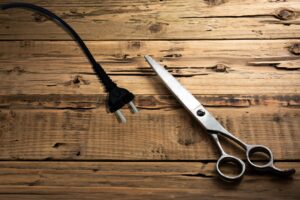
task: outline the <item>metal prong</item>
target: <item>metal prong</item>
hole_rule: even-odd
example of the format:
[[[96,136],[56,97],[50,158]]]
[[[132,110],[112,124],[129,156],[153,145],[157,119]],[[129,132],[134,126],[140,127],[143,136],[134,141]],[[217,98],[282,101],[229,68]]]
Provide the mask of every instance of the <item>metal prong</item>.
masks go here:
[[[137,108],[133,102],[131,100],[128,104],[132,113],[138,113],[139,112]]]
[[[120,123],[126,123],[126,119],[122,112],[120,111],[122,110],[119,110],[115,111],[115,114],[117,118]]]

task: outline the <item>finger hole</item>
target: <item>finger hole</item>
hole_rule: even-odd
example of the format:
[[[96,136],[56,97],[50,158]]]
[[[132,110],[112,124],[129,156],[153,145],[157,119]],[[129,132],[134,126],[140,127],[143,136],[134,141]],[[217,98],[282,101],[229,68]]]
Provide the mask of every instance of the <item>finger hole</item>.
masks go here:
[[[273,157],[271,152],[267,147],[261,146],[254,146],[248,150],[248,154],[247,158],[249,163],[254,166],[258,168],[263,168],[269,166],[273,161]]]
[[[224,157],[219,160],[217,164],[217,170],[220,176],[226,180],[232,181],[233,180],[240,179],[244,173],[245,169],[245,166],[243,162],[236,158],[227,156],[229,157]]]

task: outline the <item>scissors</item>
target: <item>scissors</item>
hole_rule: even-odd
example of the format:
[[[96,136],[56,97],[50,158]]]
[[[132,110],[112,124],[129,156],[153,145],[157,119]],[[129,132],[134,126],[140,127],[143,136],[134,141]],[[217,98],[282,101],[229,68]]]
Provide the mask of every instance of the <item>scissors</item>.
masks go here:
[[[232,141],[242,147],[246,152],[246,159],[249,164],[253,168],[258,171],[271,172],[277,175],[286,177],[295,174],[295,169],[291,169],[283,170],[278,168],[274,166],[274,160],[273,155],[271,151],[268,147],[261,145],[251,145],[246,143],[240,139],[236,137],[227,130],[209,113],[199,101],[187,90],[166,70],[161,66],[152,58],[146,54],[145,58],[148,63],[153,69],[160,78],[165,85],[185,108],[187,110],[192,114],[193,118],[201,125],[212,138],[216,145],[221,155],[216,164],[216,170],[219,175],[223,180],[228,181],[233,181],[240,180],[243,176],[245,172],[246,167],[244,162],[240,158],[226,153],[222,147],[218,136],[222,136]],[[261,153],[268,157],[268,162],[265,164],[256,164],[251,157],[256,153]],[[227,164],[229,166],[235,166],[239,169],[238,173],[233,175],[228,173],[222,172],[221,167]]]

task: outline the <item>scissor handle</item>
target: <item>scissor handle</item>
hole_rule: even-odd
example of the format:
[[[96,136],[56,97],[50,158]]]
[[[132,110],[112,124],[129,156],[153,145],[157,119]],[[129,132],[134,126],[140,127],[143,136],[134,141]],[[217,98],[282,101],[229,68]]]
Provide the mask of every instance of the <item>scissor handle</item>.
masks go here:
[[[295,173],[295,169],[289,169],[285,170],[279,169],[274,166],[274,158],[272,152],[268,147],[261,145],[247,145],[246,150],[246,157],[248,162],[251,167],[258,171],[268,171],[276,174],[280,176],[289,176]],[[268,162],[264,164],[257,164],[252,161],[251,158],[254,153],[262,153],[268,158]]]
[[[248,145],[246,151],[246,156],[247,160],[250,165],[250,166],[259,171],[262,171],[267,170],[271,167],[273,167],[273,164],[274,160],[273,155],[271,151],[268,147],[261,145]],[[256,153],[260,153],[264,154],[267,159],[268,159],[267,163],[263,164],[257,164],[252,160],[252,155]]]
[[[216,170],[220,177],[221,178],[226,181],[230,181],[229,182],[240,180],[243,176],[245,172],[245,164],[242,160],[238,158],[224,153],[218,160],[216,164]],[[238,166],[239,171],[237,175],[230,175],[223,172],[222,172],[221,168],[224,164],[228,164],[235,165],[237,168]]]

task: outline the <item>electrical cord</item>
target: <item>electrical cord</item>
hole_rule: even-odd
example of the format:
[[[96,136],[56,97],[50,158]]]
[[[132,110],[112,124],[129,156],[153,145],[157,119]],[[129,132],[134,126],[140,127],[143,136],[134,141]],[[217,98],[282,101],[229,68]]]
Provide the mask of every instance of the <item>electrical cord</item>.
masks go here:
[[[95,59],[83,41],[80,37],[75,31],[74,29],[58,16],[46,9],[36,5],[28,3],[8,3],[0,5],[0,10],[5,10],[13,8],[22,8],[32,10],[44,15],[53,21],[64,29],[68,33],[72,36],[72,37],[79,45],[91,64],[93,69],[104,86],[106,91],[108,95],[107,105],[110,112],[115,113],[120,122],[126,123],[126,119],[120,110],[124,105],[128,104],[134,114],[138,111],[133,102],[134,96],[131,92],[123,88],[118,87],[116,83],[114,83],[99,63],[97,63]]]

